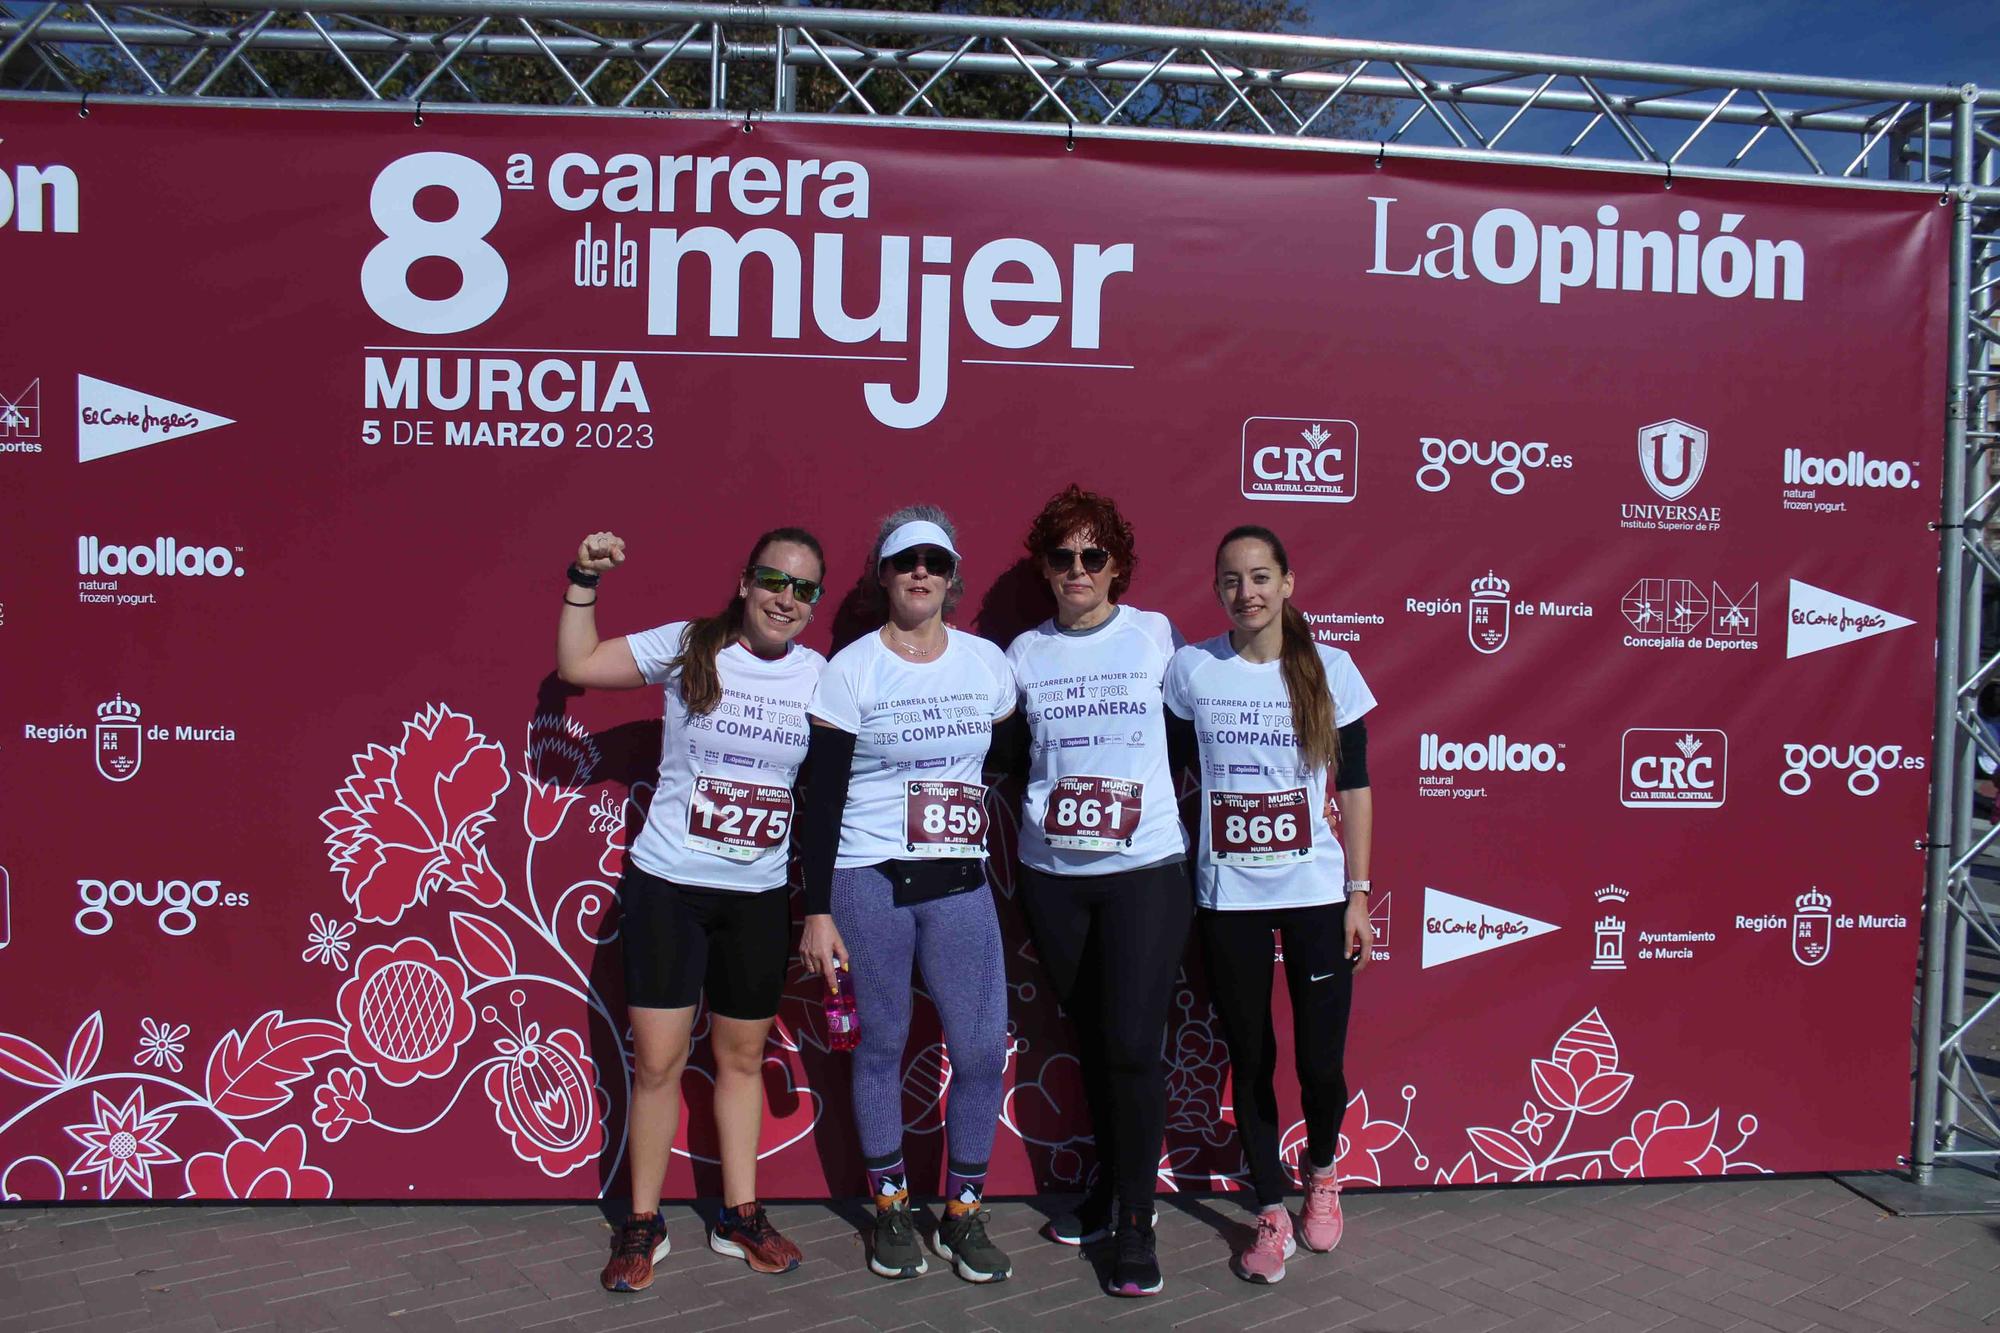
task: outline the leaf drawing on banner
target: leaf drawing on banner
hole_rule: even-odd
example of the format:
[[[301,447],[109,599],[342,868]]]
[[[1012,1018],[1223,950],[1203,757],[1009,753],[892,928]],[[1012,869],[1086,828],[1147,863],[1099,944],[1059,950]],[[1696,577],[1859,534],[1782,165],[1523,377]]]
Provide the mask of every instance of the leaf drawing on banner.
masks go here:
[[[345,1031],[340,1024],[312,1019],[285,1022],[281,1010],[271,1010],[255,1021],[246,1033],[228,1032],[218,1043],[208,1061],[206,1071],[207,1096],[219,1115],[232,1119],[253,1118],[277,1109],[292,1098],[291,1086],[311,1073],[311,1063],[346,1049]]]
[[[462,959],[471,971],[488,980],[500,980],[516,975],[517,959],[511,939],[502,929],[488,919],[470,912],[452,912],[449,918],[455,944]]]
[[[1621,1101],[1633,1083],[1634,1075],[1627,1073],[1601,1073],[1587,1081],[1579,1091],[1577,1109],[1584,1115],[1599,1115],[1607,1113]]]
[[[103,1027],[101,1011],[93,1013],[81,1024],[72,1038],[65,1056],[66,1080],[70,1083],[79,1082],[92,1071],[101,1052],[103,1043]]]
[[[1535,1160],[1513,1135],[1495,1128],[1471,1127],[1466,1132],[1476,1147],[1496,1163],[1509,1171],[1530,1171],[1536,1166]]]
[[[62,1087],[65,1081],[64,1071],[49,1053],[32,1041],[11,1033],[0,1033],[0,1074],[29,1086],[49,1088]]]
[[[1554,1061],[1535,1059],[1531,1064],[1532,1077],[1537,1094],[1550,1108],[1567,1111],[1576,1109],[1577,1086],[1574,1078],[1565,1066]]]

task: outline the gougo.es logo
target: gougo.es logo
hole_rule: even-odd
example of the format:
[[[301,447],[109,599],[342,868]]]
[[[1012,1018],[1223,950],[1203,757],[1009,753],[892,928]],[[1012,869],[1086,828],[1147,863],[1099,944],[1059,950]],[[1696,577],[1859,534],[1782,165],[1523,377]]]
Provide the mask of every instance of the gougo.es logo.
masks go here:
[[[156,925],[167,936],[182,937],[192,932],[198,923],[196,912],[206,908],[248,906],[251,897],[246,890],[225,890],[219,880],[151,879],[77,879],[80,906],[75,916],[76,929],[88,936],[103,936],[113,928],[116,910],[129,907],[157,911]]]

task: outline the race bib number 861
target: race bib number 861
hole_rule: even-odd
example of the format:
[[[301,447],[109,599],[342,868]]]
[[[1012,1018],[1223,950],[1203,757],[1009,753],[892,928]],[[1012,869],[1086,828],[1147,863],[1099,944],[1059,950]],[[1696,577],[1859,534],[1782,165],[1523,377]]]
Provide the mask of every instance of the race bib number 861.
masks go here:
[[[1129,845],[1139,823],[1142,808],[1143,784],[1135,780],[1071,774],[1055,780],[1048,795],[1042,826],[1047,845],[1055,849],[1095,852],[1116,851]]]

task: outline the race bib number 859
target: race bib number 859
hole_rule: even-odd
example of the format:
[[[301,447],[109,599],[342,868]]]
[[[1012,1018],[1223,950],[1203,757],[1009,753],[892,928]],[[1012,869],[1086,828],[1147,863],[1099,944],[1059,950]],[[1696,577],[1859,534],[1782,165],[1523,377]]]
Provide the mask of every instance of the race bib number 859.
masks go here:
[[[692,850],[740,862],[750,862],[786,845],[792,814],[792,798],[790,789],[700,775],[695,781],[690,800],[685,845]]]
[[[985,817],[983,808],[984,788],[981,784],[939,780],[910,780],[906,782],[906,853],[912,857],[978,857],[984,854]]]
[[[1270,792],[1211,792],[1209,808],[1211,856],[1217,864],[1256,865],[1303,862],[1313,860],[1312,829],[1309,795],[1304,788]]]

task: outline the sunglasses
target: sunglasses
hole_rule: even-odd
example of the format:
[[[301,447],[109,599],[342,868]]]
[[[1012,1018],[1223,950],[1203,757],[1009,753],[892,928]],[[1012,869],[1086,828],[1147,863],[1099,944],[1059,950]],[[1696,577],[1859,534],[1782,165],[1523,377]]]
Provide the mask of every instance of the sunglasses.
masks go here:
[[[887,562],[898,574],[913,574],[921,562],[929,574],[948,579],[952,577],[956,569],[957,559],[949,553],[933,548],[916,548],[899,552],[887,558]]]
[[[1047,568],[1052,572],[1068,572],[1079,559],[1086,573],[1097,574],[1104,570],[1112,557],[1107,550],[1097,547],[1086,547],[1079,552],[1063,546],[1045,551],[1044,557]]]
[[[811,606],[819,601],[823,591],[822,582],[802,578],[771,567],[759,565],[752,568],[748,573],[749,581],[762,590],[775,594],[783,593],[788,587],[794,590],[796,598]]]

